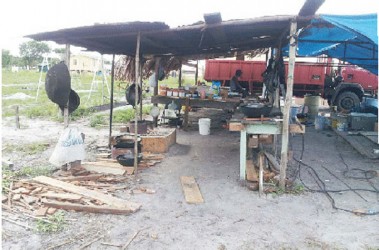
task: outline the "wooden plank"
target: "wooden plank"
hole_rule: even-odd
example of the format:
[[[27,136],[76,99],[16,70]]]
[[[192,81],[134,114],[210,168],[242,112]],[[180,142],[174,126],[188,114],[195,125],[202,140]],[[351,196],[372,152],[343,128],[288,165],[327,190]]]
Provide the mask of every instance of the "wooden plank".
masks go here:
[[[100,173],[109,174],[120,175],[124,175],[126,171],[126,169],[119,164],[117,163],[120,166],[112,166],[105,162],[89,162],[87,163],[83,163],[82,166],[86,170]],[[115,163],[110,163],[113,164]]]
[[[203,203],[204,201],[202,195],[196,182],[196,181],[193,176],[182,176],[180,177],[183,191],[185,196],[186,202],[192,204],[196,204]]]
[[[230,123],[229,124],[229,131],[241,131],[244,127],[245,126],[241,123],[232,122]]]
[[[124,167],[125,170],[127,175],[132,175],[134,172],[134,167]]]
[[[46,215],[48,208],[48,207],[43,206],[38,209],[39,210],[34,211],[34,216],[39,216],[44,217]]]
[[[252,181],[257,182],[258,180],[258,175],[256,171],[255,166],[253,162],[253,160],[247,160],[246,163],[246,178],[248,181]]]
[[[120,208],[124,208],[129,209],[134,212],[138,210],[141,206],[140,204],[124,200],[92,190],[91,190],[68,183],[44,176],[39,176],[32,179],[37,182],[55,187],[57,187],[70,192],[74,193],[90,198],[101,201],[109,205]]]
[[[104,174],[89,174],[91,175],[79,176],[66,177],[58,178],[58,179],[62,181],[87,181],[96,180],[104,176]]]
[[[289,131],[290,133],[303,134],[305,133],[305,125],[297,124],[289,124]]]
[[[67,210],[73,210],[77,211],[95,213],[116,214],[129,214],[135,212],[135,210],[130,208],[115,207],[107,206],[102,206],[86,205],[76,204],[64,202],[59,202],[44,200],[43,203],[48,206],[55,208]]]
[[[83,196],[75,194],[63,193],[48,192],[46,193],[41,194],[42,197],[50,198],[55,199],[59,199],[73,201],[79,201],[83,198],[81,197]]]

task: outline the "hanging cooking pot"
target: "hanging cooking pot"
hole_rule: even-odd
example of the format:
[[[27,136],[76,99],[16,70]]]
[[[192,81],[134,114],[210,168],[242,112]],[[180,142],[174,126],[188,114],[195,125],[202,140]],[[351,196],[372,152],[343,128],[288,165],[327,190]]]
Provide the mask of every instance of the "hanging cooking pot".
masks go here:
[[[129,86],[126,90],[126,97],[127,103],[133,106],[133,107],[135,106],[135,102],[136,94],[135,96],[136,90],[136,86],[133,82],[133,84]],[[138,97],[138,105],[141,101],[142,92],[141,88],[138,88],[139,92]]]
[[[45,89],[48,97],[51,101],[63,107],[67,104],[70,95],[71,89],[71,80],[69,72],[67,67],[64,62],[55,65],[49,69],[46,75],[45,85]]]

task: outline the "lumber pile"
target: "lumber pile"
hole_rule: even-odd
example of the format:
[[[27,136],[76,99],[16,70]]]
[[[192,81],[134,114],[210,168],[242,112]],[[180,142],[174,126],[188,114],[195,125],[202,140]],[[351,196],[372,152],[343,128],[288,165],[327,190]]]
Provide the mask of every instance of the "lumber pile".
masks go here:
[[[100,174],[90,174],[85,176],[54,178],[43,176],[39,176],[29,180],[21,180],[13,184],[13,189],[9,189],[7,199],[3,199],[3,207],[10,209],[13,207],[17,207],[37,217],[42,217],[53,214],[59,209],[98,213],[129,214],[138,211],[142,205],[119,198],[111,194],[118,190],[124,190],[130,188],[128,185],[115,185],[118,183],[124,183],[128,177],[112,176],[107,176]],[[129,189],[127,192],[130,193]]]
[[[150,188],[142,187],[136,188],[128,183],[134,171],[134,167],[125,167],[119,164],[116,160],[108,158],[111,154],[102,154],[96,162],[88,162],[72,168],[68,171],[59,170],[54,174],[54,178],[43,176],[39,176],[32,179],[15,181],[11,183],[10,188],[5,188],[8,194],[3,194],[2,199],[2,204],[4,209],[13,210],[15,209],[36,217],[42,217],[53,214],[59,209],[96,213],[129,214],[138,211],[141,205],[113,196],[120,191],[129,198],[131,194],[147,193],[145,194],[154,194],[156,191]],[[145,153],[143,159],[139,164],[139,170],[153,166],[161,161],[165,157],[160,154],[151,154]]]

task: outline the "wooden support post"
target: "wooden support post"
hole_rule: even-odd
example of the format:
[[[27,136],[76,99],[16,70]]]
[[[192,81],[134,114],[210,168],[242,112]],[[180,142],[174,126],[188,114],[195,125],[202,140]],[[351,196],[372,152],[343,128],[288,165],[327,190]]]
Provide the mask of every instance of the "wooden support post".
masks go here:
[[[183,86],[182,85],[182,61],[180,61],[179,76],[179,81],[178,79],[179,87]]]
[[[198,79],[198,67],[199,63],[197,59],[196,65],[195,74],[195,85],[197,85]]]
[[[109,122],[110,120],[109,128],[109,132],[108,145],[110,149],[111,147],[111,142],[112,132],[113,114],[113,103],[114,95],[113,97],[114,87],[114,77],[115,59],[115,54],[113,54],[112,60],[111,77],[111,85],[110,102],[110,109]]]
[[[296,20],[292,20],[291,23],[290,32],[289,55],[288,71],[287,84],[287,90],[284,108],[283,120],[282,141],[281,157],[280,170],[280,179],[279,183],[281,188],[285,191],[285,186],[286,174],[288,159],[288,151],[289,129],[289,119],[290,109],[292,101],[293,88],[294,74],[296,54],[297,43],[296,36],[297,28],[297,24]]]
[[[19,112],[19,107],[17,104],[15,107],[15,116],[16,128],[19,129],[20,129],[20,125]]]
[[[187,129],[189,124],[188,119],[189,121],[189,112],[190,100],[187,96],[185,102],[185,107],[184,122],[184,129]]]
[[[246,180],[246,162],[247,144],[247,133],[245,127],[240,133],[240,180]]]
[[[142,83],[143,85],[142,80],[142,61],[141,61],[139,70],[140,74],[139,75],[139,80],[138,78],[139,82],[141,91],[142,94]],[[140,109],[139,116],[140,114],[140,120],[142,120],[142,112],[143,104],[142,95],[141,93]]]
[[[139,93],[139,86],[138,82],[140,70],[139,71],[140,63],[140,42],[141,36],[140,32],[138,32],[136,48],[135,61],[135,83],[136,81],[135,88],[135,110],[136,108],[135,116],[135,120],[134,139],[135,143],[134,144],[134,173],[135,177],[137,177],[138,163],[138,142],[137,144],[138,138],[138,115],[137,108],[138,110]]]
[[[160,57],[156,57],[155,60],[155,84],[154,91],[153,95],[156,96],[158,95],[158,79],[159,71]],[[158,117],[154,117],[153,120],[154,126],[157,127],[158,123]],[[156,103],[154,103],[154,106],[158,106],[158,104]]]
[[[64,117],[64,128],[67,128],[69,123],[69,114],[68,110],[69,102],[68,100],[66,107],[64,107],[64,113],[63,111]],[[65,59],[68,70],[70,73],[70,44],[66,44],[66,50]]]
[[[263,175],[264,159],[265,161],[264,157],[265,157],[263,152],[260,152],[258,156],[259,164],[259,196],[261,197],[263,194],[263,177],[264,173]]]

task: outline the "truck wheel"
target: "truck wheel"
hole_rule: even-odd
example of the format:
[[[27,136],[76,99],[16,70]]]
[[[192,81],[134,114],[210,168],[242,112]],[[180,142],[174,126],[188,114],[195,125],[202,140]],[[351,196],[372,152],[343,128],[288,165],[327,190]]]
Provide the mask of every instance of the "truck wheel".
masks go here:
[[[340,94],[337,99],[337,103],[338,110],[342,111],[346,111],[350,112],[354,107],[358,107],[360,104],[360,100],[358,96],[353,92],[349,91],[347,91]]]

